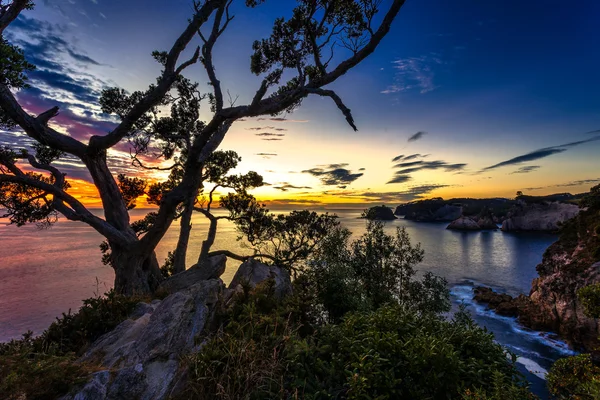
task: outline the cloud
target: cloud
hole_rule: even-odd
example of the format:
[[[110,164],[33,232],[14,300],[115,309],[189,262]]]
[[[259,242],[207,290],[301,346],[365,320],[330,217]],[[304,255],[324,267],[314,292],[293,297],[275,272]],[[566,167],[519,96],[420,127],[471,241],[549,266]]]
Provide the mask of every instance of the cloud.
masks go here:
[[[585,133],[589,134],[596,134],[600,133],[600,129],[596,129],[598,130],[593,130]]]
[[[396,203],[405,202],[425,198],[437,189],[453,186],[452,185],[440,184],[428,184],[426,185],[419,185],[410,187],[403,191],[384,192],[364,191],[327,191],[322,193],[340,198],[359,199],[365,202]]]
[[[286,192],[290,190],[310,189],[312,189],[312,187],[304,186],[297,186],[290,184],[287,182],[283,182],[278,184],[278,186],[273,186],[273,188],[281,191]]]
[[[520,164],[536,160],[567,151],[569,148],[591,142],[600,140],[600,136],[589,139],[573,142],[551,147],[544,148],[530,152],[490,166],[483,169],[480,172],[486,171],[506,166]]]
[[[260,117],[255,120],[260,121],[267,121],[280,122],[299,123],[303,123],[310,122],[307,120],[300,120],[290,119],[279,117],[272,117],[268,118],[262,117]]]
[[[359,168],[358,172],[359,171],[364,171],[367,169],[363,168]]]
[[[264,133],[259,133],[255,134],[256,136],[263,137],[283,137],[286,135],[284,134],[274,133],[266,132],[262,132]]]
[[[597,179],[590,179],[576,180],[564,183],[558,184],[539,187],[534,187],[524,188],[524,190],[532,190],[530,191],[549,188],[568,187],[587,185],[593,186],[599,183],[600,183],[600,178],[595,178]]]
[[[284,139],[278,138],[264,138],[260,140],[267,141],[281,141]]]
[[[430,92],[434,90],[438,87],[434,82],[434,67],[443,63],[439,55],[435,53],[418,57],[411,57],[402,59],[398,59],[392,62],[395,72],[394,79],[394,83],[380,93],[387,94],[417,90],[422,94]]]
[[[397,162],[401,160],[403,161],[407,161],[419,158],[425,158],[429,156],[429,154],[423,154],[415,153],[417,154],[406,155],[408,156],[402,155],[397,156],[392,159],[392,162]]]
[[[526,166],[522,167],[515,171],[509,174],[522,174],[532,172],[542,167],[538,166],[534,165],[535,166]]]
[[[393,184],[404,183],[412,180],[410,174],[424,170],[436,170],[440,169],[449,172],[453,172],[457,173],[464,170],[468,164],[464,163],[448,163],[442,160],[428,161],[421,160],[421,161],[404,162],[408,158],[404,158],[403,162],[396,164],[392,167],[399,170],[395,172],[393,178],[386,184]]]
[[[255,153],[255,155],[261,156],[263,158],[268,159],[272,157],[279,155],[275,153]]]
[[[365,174],[363,173],[352,173],[349,169],[345,168],[350,164],[344,163],[338,163],[336,164],[323,165],[307,170],[303,170],[302,173],[307,173],[319,178],[322,184],[328,186],[344,186],[352,183]]]
[[[410,142],[414,142],[419,140],[424,136],[428,133],[427,132],[421,131],[418,132],[409,137],[407,141]]]

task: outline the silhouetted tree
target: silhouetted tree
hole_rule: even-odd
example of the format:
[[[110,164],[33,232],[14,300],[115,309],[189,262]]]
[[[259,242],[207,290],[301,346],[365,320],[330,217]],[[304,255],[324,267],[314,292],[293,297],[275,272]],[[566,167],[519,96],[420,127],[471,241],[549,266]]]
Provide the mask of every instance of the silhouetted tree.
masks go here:
[[[162,65],[161,75],[147,90],[130,93],[118,88],[104,90],[100,101],[103,111],[118,116],[120,123],[106,135],[93,135],[86,144],[52,128],[49,123],[59,112],[58,106],[36,116],[29,114],[19,103],[13,94],[26,86],[27,72],[35,67],[27,62],[24,54],[1,35],[22,11],[33,6],[29,0],[15,0],[0,2],[0,123],[6,128],[18,126],[40,146],[31,152],[2,148],[0,179],[0,202],[12,222],[19,224],[30,222],[49,224],[55,221],[58,212],[70,220],[85,222],[105,237],[110,248],[110,262],[115,271],[115,290],[125,294],[153,292],[162,279],[154,250],[186,202],[196,197],[202,181],[202,167],[210,155],[220,144],[231,125],[238,119],[293,111],[309,94],[331,98],[352,127],[356,128],[350,111],[335,92],[325,88],[361,62],[373,52],[388,32],[405,0],[391,0],[377,27],[373,20],[380,13],[378,0],[298,0],[290,18],[277,18],[269,38],[254,42],[250,71],[264,77],[251,102],[245,105],[225,105],[222,88],[212,58],[214,46],[233,19],[229,9],[234,0],[194,0],[193,14],[169,51],[155,51],[152,56]],[[128,209],[133,204],[122,191],[124,187],[137,189],[137,185],[119,185],[107,161],[107,151],[126,139],[138,144],[142,150],[157,139],[167,144],[187,141],[184,154],[175,173],[180,175],[175,184],[159,193],[159,208],[146,222],[144,233],[136,232],[130,221]],[[86,167],[99,193],[105,218],[94,215],[77,199],[68,193],[68,184],[63,173],[51,164],[64,154],[76,158]],[[172,92],[196,87],[193,93],[195,110],[184,118],[172,115],[169,123],[156,119],[158,107],[184,105]],[[199,62],[203,65],[212,89],[209,95],[198,95],[196,86],[182,77],[182,73]],[[200,103],[207,101],[213,116],[203,123],[197,115]],[[181,55],[196,37],[202,42],[188,60],[181,60]],[[245,0],[246,7],[254,8],[265,0]],[[25,172],[20,163],[26,163],[38,172]],[[334,49],[342,50],[344,55],[331,56]],[[181,131],[189,132],[183,138],[178,135]],[[284,82],[283,76],[292,78]],[[185,126],[177,125],[184,120]]]

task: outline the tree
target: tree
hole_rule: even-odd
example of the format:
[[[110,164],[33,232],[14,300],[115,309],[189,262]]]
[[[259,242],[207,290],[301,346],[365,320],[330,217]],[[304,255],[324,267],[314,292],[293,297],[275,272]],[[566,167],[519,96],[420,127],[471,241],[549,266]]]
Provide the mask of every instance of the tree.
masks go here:
[[[110,262],[115,271],[115,290],[127,294],[152,292],[162,279],[154,250],[180,211],[182,205],[196,196],[200,187],[202,167],[210,155],[219,145],[232,124],[239,119],[292,111],[309,95],[327,97],[334,101],[352,128],[357,130],[350,110],[335,92],[325,88],[361,62],[374,51],[388,32],[405,0],[393,0],[385,10],[378,26],[373,22],[380,12],[378,0],[298,0],[291,17],[277,19],[270,37],[254,43],[250,71],[263,79],[251,102],[245,105],[225,105],[221,87],[212,58],[212,50],[233,19],[229,9],[234,0],[193,0],[193,16],[168,51],[155,51],[152,56],[162,65],[161,75],[147,90],[132,93],[116,88],[104,90],[100,103],[104,112],[118,116],[120,123],[106,135],[93,135],[86,144],[57,131],[49,123],[59,113],[57,106],[34,117],[19,104],[14,93],[27,85],[27,72],[34,68],[19,49],[0,37],[0,120],[3,127],[19,127],[40,146],[39,150],[23,152],[7,149],[2,150],[0,178],[0,203],[13,223],[30,222],[53,223],[58,212],[69,220],[85,222],[105,237],[110,248]],[[159,207],[145,233],[138,235],[131,226],[126,199],[107,160],[107,151],[128,138],[134,142],[140,138],[170,142],[185,141],[185,155],[177,169],[180,179],[160,195]],[[78,200],[68,193],[68,184],[63,173],[51,163],[63,154],[76,158],[86,167],[99,193],[105,218],[93,214]],[[155,117],[159,107],[178,105],[178,97],[170,95],[177,87],[192,85],[181,74],[199,62],[203,65],[213,93],[195,97],[193,113],[181,119],[173,118],[170,123],[160,123]],[[13,0],[0,2],[0,36],[22,11],[34,6],[29,0]],[[213,116],[205,123],[196,118],[193,125],[179,125],[192,121],[202,101],[209,103]],[[189,60],[181,60],[181,55],[197,37],[201,42]],[[265,0],[245,0],[246,7],[258,7]],[[23,161],[39,173],[25,172],[22,167]],[[188,132],[187,137],[177,137],[180,131]],[[286,83],[284,77],[293,76]]]

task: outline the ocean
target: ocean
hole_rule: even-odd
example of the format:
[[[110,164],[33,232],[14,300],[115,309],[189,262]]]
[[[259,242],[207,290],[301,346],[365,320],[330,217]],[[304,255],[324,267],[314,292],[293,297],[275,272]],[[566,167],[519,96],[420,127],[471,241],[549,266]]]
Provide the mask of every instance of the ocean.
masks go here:
[[[543,398],[547,396],[544,383],[545,374],[555,360],[574,353],[567,345],[552,334],[532,331],[520,326],[513,318],[501,317],[472,301],[473,286],[484,285],[512,295],[529,292],[531,282],[537,275],[535,267],[541,260],[544,250],[557,239],[556,235],[537,233],[506,233],[498,231],[461,232],[445,230],[447,223],[422,223],[400,219],[386,223],[386,229],[391,233],[399,226],[405,226],[413,243],[420,243],[425,252],[424,261],[416,267],[422,273],[429,271],[446,278],[450,286],[455,310],[463,303],[478,323],[494,333],[497,341],[519,356],[519,367],[532,384],[535,392]],[[16,338],[28,330],[40,334],[60,313],[78,309],[82,299],[109,291],[114,277],[112,269],[102,264],[99,247],[102,237],[85,224],[61,220],[50,229],[40,230],[33,226],[17,228],[0,219],[0,342]],[[235,227],[227,221],[221,221],[213,249],[228,249],[242,254],[250,252],[242,241],[238,241]],[[315,209],[315,211],[337,214],[342,225],[353,231],[353,236],[358,237],[364,232],[366,221],[359,218],[361,209]],[[209,222],[200,215],[195,215],[192,222],[194,227],[189,247],[188,264],[193,264],[196,259]],[[158,258],[162,263],[168,251],[174,249],[178,235],[178,224],[174,223],[157,249]],[[222,278],[228,284],[240,263],[228,259],[227,268]],[[140,218],[149,210],[137,209],[132,211],[132,220]]]

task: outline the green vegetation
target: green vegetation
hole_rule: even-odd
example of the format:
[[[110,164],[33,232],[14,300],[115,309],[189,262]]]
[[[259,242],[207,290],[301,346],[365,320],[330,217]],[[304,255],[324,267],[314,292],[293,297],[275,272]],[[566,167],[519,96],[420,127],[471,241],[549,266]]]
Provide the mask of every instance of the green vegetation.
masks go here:
[[[441,279],[428,275],[421,280],[415,279],[414,264],[421,261],[423,253],[419,246],[412,246],[404,229],[399,229],[394,236],[385,234],[382,222],[369,222],[366,234],[349,244],[349,231],[335,227],[318,251],[314,252],[294,281],[294,294],[281,302],[274,297],[274,282],[269,280],[252,291],[248,286],[236,294],[231,306],[220,315],[220,329],[212,336],[198,339],[204,341],[203,350],[189,357],[190,377],[188,392],[182,397],[198,399],[328,399],[423,399],[446,398],[494,399],[501,393],[504,399],[524,399],[532,398],[515,367],[514,361],[487,331],[478,327],[463,310],[448,321],[442,314],[449,309],[448,290]]]
[[[590,400],[600,398],[600,367],[593,365],[590,354],[583,354],[576,356],[566,358],[556,361],[547,377],[550,392],[559,399]]]
[[[572,254],[577,250],[577,256],[572,264],[576,267],[571,269],[571,273],[576,273],[579,269],[588,268],[594,261],[600,261],[600,239],[599,235],[600,219],[600,185],[596,185],[586,194],[580,200],[581,207],[588,207],[580,212],[578,216],[569,221],[563,226],[559,243]],[[561,359],[554,364],[548,375],[548,386],[552,394],[559,399],[600,399],[600,367],[593,362],[592,357],[588,354],[582,354],[578,356]],[[585,314],[591,318],[600,318],[600,282],[582,288],[577,291],[577,297],[583,306]]]
[[[85,300],[82,306],[76,314],[67,313],[58,319],[43,333],[37,337],[33,337],[32,331],[24,334],[22,339],[0,344],[0,398],[8,400],[27,399],[55,399],[67,393],[72,386],[85,381],[89,373],[94,370],[91,366],[74,363],[75,359],[84,352],[89,345],[103,334],[112,330],[132,312],[138,302],[144,299],[120,296],[111,291],[103,297],[99,296]]]
[[[596,284],[590,285],[580,289],[577,293],[578,298],[583,305],[585,312],[585,314],[591,318],[600,318],[600,284]]]

